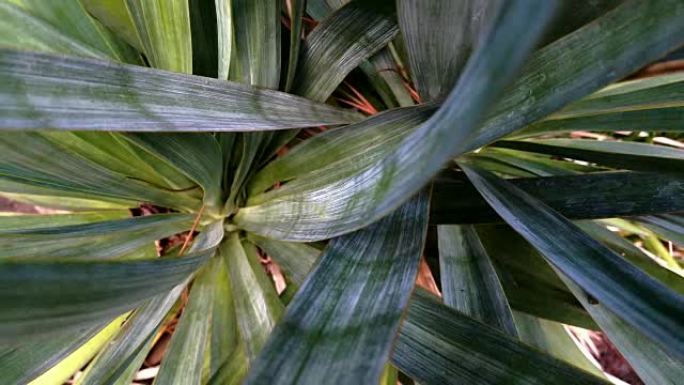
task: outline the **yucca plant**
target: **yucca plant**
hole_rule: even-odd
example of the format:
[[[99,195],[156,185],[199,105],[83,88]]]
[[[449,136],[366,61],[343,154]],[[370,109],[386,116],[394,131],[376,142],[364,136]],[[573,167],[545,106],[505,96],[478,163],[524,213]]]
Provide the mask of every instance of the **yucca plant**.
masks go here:
[[[604,331],[646,384],[679,384],[684,373],[684,282],[678,262],[663,240],[684,244],[684,151],[676,147],[684,125],[684,74],[676,73],[624,79],[684,44],[684,3],[680,0],[577,1],[515,0],[79,0],[1,0],[0,11],[0,190],[7,198],[61,210],[47,215],[0,215],[0,384],[60,384],[81,371],[71,382],[82,385],[129,385],[151,350],[173,329],[154,384],[444,384],[601,384],[609,380],[579,352],[562,324]],[[669,133],[671,146],[616,139],[621,131]],[[604,140],[569,138],[571,131],[604,132]],[[414,290],[418,270],[428,283]],[[432,273],[440,285],[429,285]]]

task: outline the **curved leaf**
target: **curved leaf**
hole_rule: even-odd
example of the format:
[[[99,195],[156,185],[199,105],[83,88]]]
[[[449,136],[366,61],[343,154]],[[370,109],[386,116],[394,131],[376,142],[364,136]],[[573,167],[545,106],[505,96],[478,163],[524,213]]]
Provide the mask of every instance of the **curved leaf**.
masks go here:
[[[490,113],[486,122],[478,127],[461,147],[460,153],[471,151],[494,141],[552,113],[570,102],[614,81],[624,77],[664,55],[684,42],[684,26],[680,21],[684,15],[684,4],[677,0],[657,0],[651,1],[629,0],[596,20],[535,53],[521,71],[517,81],[509,87],[507,92]]]
[[[479,191],[505,221],[538,249],[552,266],[568,276],[571,281],[608,309],[637,330],[652,339],[676,357],[684,358],[684,336],[680,320],[684,318],[684,296],[676,293],[626,261],[621,257],[588,236],[566,219],[535,198],[502,179],[466,164],[461,164],[462,168]]]
[[[421,97],[426,101],[443,99],[455,84],[471,53],[481,37],[483,26],[487,25],[492,13],[495,9],[496,2],[483,0],[456,1],[444,0],[401,0],[397,2],[400,26],[407,50],[412,78]]]
[[[403,140],[395,151],[362,171],[343,179],[331,178],[323,187],[317,180],[309,190],[280,197],[258,205],[242,208],[235,216],[236,225],[267,237],[299,241],[324,239],[360,228],[384,216],[418,191],[458,150],[463,140],[482,119],[489,105],[534,45],[553,9],[554,2],[547,1],[534,3],[513,1],[503,3],[490,32],[481,45],[487,49],[480,49],[469,62],[463,75],[445,103],[431,118]],[[458,130],[452,130],[452,122],[459,122]]]
[[[328,98],[347,75],[363,61],[387,44],[398,32],[395,16],[395,8],[393,2],[381,0],[353,0],[325,19],[312,31],[304,42],[292,92],[317,101],[324,101]]]

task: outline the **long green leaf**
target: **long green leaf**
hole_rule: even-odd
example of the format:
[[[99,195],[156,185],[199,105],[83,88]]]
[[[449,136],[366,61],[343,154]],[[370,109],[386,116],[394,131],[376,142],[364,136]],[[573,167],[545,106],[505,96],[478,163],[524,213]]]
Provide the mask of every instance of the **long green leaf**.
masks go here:
[[[487,253],[492,259],[496,268],[508,300],[512,308],[535,316],[567,324],[579,326],[585,328],[595,330],[599,328],[586,311],[540,254],[534,248],[512,229],[505,225],[479,225],[477,229],[478,235],[482,241]]]
[[[70,262],[0,262],[0,322],[0,341],[14,343],[21,339],[31,338],[62,330],[76,330],[123,313],[155,295],[169,290],[180,283],[196,270],[213,252],[223,236],[222,223],[208,228],[204,235],[195,240],[190,254],[181,258],[169,258],[150,260],[114,262],[88,261]],[[149,279],[151,273],[156,277],[153,281]]]
[[[192,49],[191,26],[189,11],[189,4],[187,0],[127,0],[127,5],[143,45],[147,58],[153,67],[169,71],[192,74]]]
[[[666,215],[660,215],[640,217],[637,220],[644,223],[646,227],[647,227],[656,233],[661,235],[666,239],[684,247],[684,216],[673,214],[669,215],[665,214]]]
[[[134,307],[145,299],[169,289],[183,280],[197,268],[206,258],[208,251],[182,258],[124,262],[33,262],[29,263],[5,262],[0,263],[0,274],[2,281],[0,288],[2,314],[0,318],[0,338],[4,341],[11,342],[31,336],[35,337],[52,331],[77,329],[122,313]],[[154,274],[155,280],[149,280],[150,274]]]
[[[159,372],[155,379],[154,384],[199,384],[201,380],[205,349],[208,342],[211,322],[211,310],[213,305],[215,292],[214,288],[220,271],[219,264],[223,263],[220,258],[214,257],[198,272],[193,282],[187,302],[180,319],[171,339],[168,349],[164,355]]]
[[[355,113],[313,102],[281,92],[258,89],[229,82],[101,61],[4,50],[0,51],[0,81],[3,85],[0,95],[0,110],[3,116],[0,129],[124,130],[129,131],[250,131],[349,123],[359,119]]]
[[[61,192],[49,194],[93,198],[101,197],[108,198],[116,198],[136,201],[151,202],[167,207],[182,209],[197,207],[202,203],[189,192],[172,190],[140,179],[138,174],[127,175],[118,171],[115,165],[109,167],[100,163],[99,159],[92,160],[80,154],[89,153],[86,149],[77,152],[72,148],[66,148],[51,135],[32,132],[15,132],[3,134],[0,140],[0,178],[38,187],[47,187]],[[70,139],[66,136],[57,139]]]
[[[284,89],[286,92],[290,91],[294,82],[300,51],[300,47],[302,39],[302,28],[304,12],[306,7],[306,0],[294,0],[290,3],[292,7],[289,9],[290,21],[290,40],[288,62]]]
[[[0,346],[0,372],[3,378],[3,382],[9,385],[23,385],[29,382],[51,367],[58,363],[95,335],[103,325],[98,325],[85,330],[58,334],[45,341],[34,341],[16,346]]]
[[[241,349],[234,303],[234,296],[231,287],[228,268],[225,258],[219,254],[220,263],[217,264],[217,280],[214,286],[214,301],[212,305],[208,345],[206,350],[202,378],[202,382],[205,383],[210,379],[220,373],[224,363],[228,360],[237,360],[240,355],[237,350]],[[243,354],[241,361],[246,365],[246,361]]]
[[[661,57],[684,42],[684,26],[680,21],[684,15],[684,4],[677,0],[657,0],[651,1],[629,0],[591,23],[535,53],[522,70],[518,80],[508,88],[508,92],[491,111],[485,124],[479,126],[461,146],[459,153],[471,151],[494,141],[548,115],[569,103],[631,73]]]
[[[452,307],[473,318],[505,332],[513,337],[517,337],[517,331],[509,305],[496,272],[473,226],[450,226],[438,226],[439,253],[441,288],[445,304]]]
[[[532,136],[544,133],[578,130],[604,131],[621,130],[640,130],[681,131],[684,114],[682,107],[684,103],[684,75],[676,74],[666,75],[618,83],[605,88],[576,102],[570,104],[558,112],[541,121],[535,123],[514,134],[515,137],[523,137]]]
[[[110,259],[125,256],[129,258],[136,257],[136,252],[140,253],[140,249],[148,245],[155,257],[153,241],[190,229],[193,219],[191,215],[175,214],[164,214],[88,223],[59,226],[50,226],[46,223],[43,227],[25,228],[19,227],[0,231],[0,260],[52,259],[56,258],[69,259]]]
[[[39,134],[46,138],[63,151],[71,152],[98,164],[103,167],[119,173],[136,180],[145,182],[154,187],[174,191],[183,191],[192,196],[201,197],[201,191],[193,190],[194,184],[192,180],[184,175],[173,164],[150,153],[145,149],[129,142],[126,134],[111,132],[83,132],[61,131],[44,131]]]
[[[617,168],[649,171],[681,173],[684,168],[684,150],[663,146],[634,142],[567,139],[546,139],[530,141],[498,141],[495,146],[533,152],[542,153],[594,162],[598,164],[605,165]]]
[[[215,0],[216,9],[218,50],[218,79],[227,79],[230,71],[231,58],[234,42],[233,22],[231,0]]]
[[[61,384],[69,380],[79,369],[84,367],[96,354],[99,350],[103,348],[120,329],[128,314],[123,314],[112,321],[103,328],[94,336],[65,358],[45,372],[41,376],[30,382],[30,385],[54,385]]]
[[[231,79],[242,83],[266,88],[277,89],[279,84],[280,74],[280,2],[267,0],[231,0],[232,9],[232,22],[234,27],[236,64],[240,67],[231,69]],[[232,73],[237,71],[237,76]]]
[[[398,368],[423,384],[429,385],[446,384],[502,384],[506,383],[525,384],[609,384],[601,379],[552,357],[541,353],[495,329],[472,319],[446,306],[440,304],[428,295],[418,292],[409,305],[408,315],[401,329],[395,345],[392,360]]]
[[[599,367],[590,361],[578,347],[562,324],[536,317],[520,312],[514,312],[514,317],[519,333],[520,339],[524,342],[588,372],[600,377],[606,376]]]
[[[324,377],[326,382],[338,384],[377,384],[389,354],[392,340],[414,284],[427,228],[427,193],[421,193],[392,214],[370,227],[332,241],[322,256],[320,262],[306,280],[289,306],[284,318],[277,326],[259,358],[254,364],[247,379],[246,384],[318,384]]]
[[[564,280],[569,287],[605,333],[611,342],[615,344],[644,382],[649,385],[670,384],[677,384],[684,374],[684,361],[671,353],[617,315],[601,303],[595,303],[594,299],[589,297],[585,291],[566,277]]]
[[[348,3],[318,25],[304,41],[292,92],[317,101],[325,101],[349,73],[361,63],[388,43],[398,32],[395,16],[395,8],[393,2],[378,0],[355,0]]]
[[[395,151],[364,170],[342,180],[330,180],[325,186],[315,183],[309,191],[296,193],[254,206],[249,206],[240,210],[235,217],[236,224],[246,229],[270,237],[298,241],[324,239],[360,228],[387,214],[418,191],[454,154],[464,138],[483,118],[488,106],[494,99],[532,48],[553,8],[554,2],[547,1],[535,3],[513,1],[502,3],[501,9],[493,21],[494,26],[481,45],[487,49],[480,49],[469,62],[463,75],[445,103],[431,118],[403,140]],[[459,122],[458,130],[453,130],[452,124],[455,120]]]
[[[139,358],[141,352],[146,355],[155,333],[161,326],[164,318],[180,296],[186,284],[175,286],[171,291],[157,295],[134,311],[121,330],[103,350],[97,355],[78,381],[77,385],[115,385],[125,376],[129,367],[136,364],[139,368],[144,358]],[[133,378],[128,378],[129,383]]]
[[[13,201],[42,207],[79,212],[85,212],[97,210],[110,211],[126,210],[138,206],[138,202],[130,200],[97,197],[94,199],[78,198],[74,196],[86,196],[89,194],[81,193],[74,193],[70,196],[59,189],[46,188],[30,184],[18,183],[7,178],[0,177],[0,195]]]
[[[684,106],[684,74],[678,73],[664,75],[616,83],[606,87],[588,96],[568,105],[561,110],[551,115],[548,119],[562,119],[574,117],[593,115],[612,112]]]
[[[3,21],[0,25],[0,46],[52,53],[64,53],[79,56],[107,59],[108,55],[63,33],[52,25],[43,20],[28,13],[23,9],[8,2],[2,2],[0,6],[0,17]]]
[[[480,0],[459,1],[441,0],[424,1],[420,0],[402,0],[397,2],[399,18],[399,22],[406,45],[412,78],[421,97],[426,101],[443,99],[450,92],[482,34],[482,27],[487,25],[496,4],[492,1]]]
[[[557,119],[543,120],[513,134],[517,137],[526,137],[550,133],[587,130],[592,131],[615,131],[619,130],[634,131],[647,130],[651,131],[678,132],[684,131],[684,108],[680,107],[662,108],[613,112],[603,114]]]
[[[602,172],[582,175],[574,175],[534,178],[522,178],[509,180],[511,184],[540,200],[568,218],[581,219],[638,215],[645,213],[657,214],[684,210],[684,197],[681,192],[684,184],[681,177],[666,174],[637,172]],[[496,213],[467,181],[448,177],[438,179],[434,186],[431,210],[431,222],[437,224],[480,223],[501,221]]]
[[[0,232],[7,230],[20,229],[26,230],[31,229],[73,225],[123,219],[131,217],[129,210],[109,210],[107,211],[97,211],[73,213],[47,214],[22,214],[11,212],[0,212]]]
[[[513,169],[506,170],[513,176],[544,176],[567,175],[603,171],[602,168],[586,165],[582,165],[564,160],[555,159],[547,156],[512,150],[489,147],[473,155],[468,155],[467,158],[487,169],[491,171],[500,172],[485,164],[489,161],[499,163],[505,166],[511,166]]]
[[[232,233],[219,251],[227,263],[230,274],[231,289],[235,303],[235,309],[238,327],[248,362],[252,362],[256,358],[267,339],[271,331],[283,313],[284,308],[272,283],[264,271],[260,263],[254,246],[250,244],[242,244],[237,233]]]
[[[479,191],[505,221],[538,249],[552,266],[567,275],[569,279],[623,320],[656,342],[667,351],[677,357],[684,357],[684,335],[680,321],[684,318],[684,296],[676,293],[626,261],[621,257],[588,236],[566,219],[535,198],[492,174],[462,164],[463,169]]]
[[[594,238],[602,242],[625,258],[625,259],[678,293],[684,295],[684,276],[660,265],[651,257],[647,255],[627,239],[607,229],[604,225],[589,221],[578,221],[574,223],[585,232]]]

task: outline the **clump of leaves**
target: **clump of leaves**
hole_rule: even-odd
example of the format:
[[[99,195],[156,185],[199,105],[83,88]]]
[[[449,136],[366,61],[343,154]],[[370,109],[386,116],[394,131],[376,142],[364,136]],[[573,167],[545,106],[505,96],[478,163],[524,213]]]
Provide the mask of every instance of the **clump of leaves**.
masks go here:
[[[563,329],[562,323],[604,330],[647,384],[677,383],[684,367],[684,286],[678,261],[668,252],[649,253],[606,228],[606,217],[648,240],[654,249],[665,238],[682,245],[684,151],[674,147],[625,141],[566,138],[567,131],[651,131],[681,133],[684,121],[684,75],[677,73],[620,81],[684,44],[684,4],[681,0],[567,1],[273,0],[2,0],[0,12],[0,192],[13,199],[69,211],[51,215],[7,215],[0,217],[0,374],[3,384],[60,383],[85,366],[76,384],[129,384],[161,332],[181,312],[155,384],[373,384],[417,381],[422,384],[573,384],[606,383],[600,372],[584,359]],[[440,297],[413,288],[423,253],[439,281]],[[189,231],[188,247],[174,247],[158,258],[153,241]],[[283,271],[286,289],[280,294],[260,262],[265,254]],[[129,208],[159,206],[168,213],[131,217]]]

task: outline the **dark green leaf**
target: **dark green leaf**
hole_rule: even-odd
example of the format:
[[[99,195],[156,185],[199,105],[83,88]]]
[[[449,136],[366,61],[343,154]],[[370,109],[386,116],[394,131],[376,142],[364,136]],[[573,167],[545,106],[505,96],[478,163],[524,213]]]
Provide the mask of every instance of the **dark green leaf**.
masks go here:
[[[212,135],[200,133],[195,134],[145,133],[135,133],[127,136],[128,139],[144,148],[180,170],[184,175],[202,187],[204,193],[203,200],[205,207],[211,213],[220,212],[223,206],[221,189],[222,161],[224,156],[218,143]]]
[[[427,227],[427,193],[421,193],[392,214],[370,227],[331,241],[318,264],[303,284],[288,308],[284,318],[277,326],[259,358],[254,364],[247,379],[246,384],[319,384],[322,378],[333,384],[373,384],[378,382],[389,354],[392,340],[414,284]]]
[[[510,183],[530,194],[569,218],[581,219],[664,213],[684,210],[684,182],[681,177],[666,174],[635,172],[607,172],[582,175],[511,179]],[[493,222],[500,221],[494,210],[485,202],[467,181],[448,177],[438,179],[434,185],[431,209],[431,222],[438,224],[473,223]]]
[[[487,27],[497,2],[482,0],[452,1],[448,0],[401,0],[397,2],[400,26],[407,50],[412,78],[420,95],[424,101],[438,100],[446,97],[455,84],[471,53],[481,37],[483,27]]]
[[[187,303],[179,320],[161,364],[159,372],[155,379],[155,384],[199,384],[201,380],[205,349],[208,342],[211,322],[211,312],[214,302],[215,286],[219,273],[223,271],[218,268],[223,262],[220,258],[214,257],[197,273],[191,288]]]
[[[222,224],[209,226],[195,241],[191,249],[192,253],[182,257],[134,261],[103,262],[99,261],[57,262],[0,262],[0,340],[8,343],[43,336],[51,332],[81,329],[121,314],[141,304],[147,299],[169,290],[189,277],[214,251],[223,236]],[[150,280],[152,274],[156,279]]]
[[[684,168],[684,150],[664,146],[633,142],[572,139],[541,139],[522,141],[498,141],[495,146],[531,152],[547,154],[588,161],[617,168],[648,171],[681,173]]]
[[[130,13],[127,6],[127,0],[80,0],[83,5],[87,10],[91,14],[103,24],[108,27],[124,40],[140,51],[144,50],[143,45]]]
[[[437,227],[438,235],[441,287],[444,303],[473,318],[505,332],[513,337],[517,337],[517,332],[512,313],[497,274],[473,226],[460,226],[451,225]]]
[[[418,292],[409,305],[408,315],[401,329],[395,345],[392,360],[399,369],[425,385],[468,384],[591,384],[609,384],[601,379],[550,356],[543,354],[491,327],[476,321],[446,306],[440,304],[426,293]]]
[[[461,164],[471,181],[504,220],[542,253],[549,263],[601,304],[643,334],[651,338],[667,351],[677,357],[684,357],[684,334],[681,323],[684,318],[684,297],[671,290],[590,237],[562,216],[543,203],[517,187],[485,171],[479,170],[469,165]]]
[[[661,57],[684,42],[684,24],[680,22],[684,14],[684,3],[678,0],[655,0],[651,1],[629,0],[591,23],[535,53],[522,70],[518,80],[508,88],[508,92],[490,112],[488,120],[476,130],[460,148],[460,153],[471,151],[494,141],[548,115],[569,103],[631,73]]]
[[[478,234],[488,254],[494,262],[508,300],[513,309],[543,318],[567,324],[574,325],[589,329],[598,330],[597,325],[555,272],[538,252],[527,241],[506,225],[481,225],[477,227]]]

